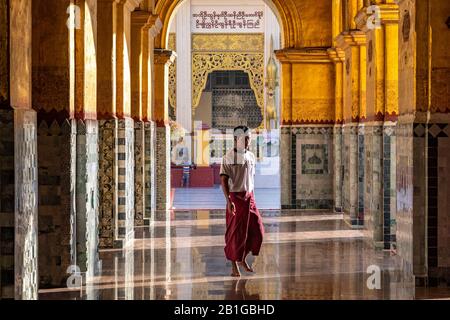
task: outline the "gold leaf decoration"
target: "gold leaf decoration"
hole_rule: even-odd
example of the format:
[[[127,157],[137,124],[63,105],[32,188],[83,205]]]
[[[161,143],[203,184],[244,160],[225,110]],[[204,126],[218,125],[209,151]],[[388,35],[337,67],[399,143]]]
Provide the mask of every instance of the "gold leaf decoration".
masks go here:
[[[258,53],[224,52],[203,52],[201,53],[193,53],[192,60],[192,87],[193,93],[192,102],[193,100],[192,106],[194,110],[199,104],[202,92],[205,89],[208,76],[208,74],[214,71],[239,70],[246,72],[249,75],[250,85],[255,94],[258,106],[264,111],[264,53]]]
[[[264,52],[264,33],[244,34],[220,34],[217,33],[213,34],[192,34],[192,52],[200,52],[205,51],[209,52],[213,51],[226,52],[232,51],[233,52]]]
[[[176,62],[170,64],[169,69],[169,103],[176,111]],[[170,33],[169,36],[168,45],[168,49],[174,51],[176,51],[176,34],[174,33]]]

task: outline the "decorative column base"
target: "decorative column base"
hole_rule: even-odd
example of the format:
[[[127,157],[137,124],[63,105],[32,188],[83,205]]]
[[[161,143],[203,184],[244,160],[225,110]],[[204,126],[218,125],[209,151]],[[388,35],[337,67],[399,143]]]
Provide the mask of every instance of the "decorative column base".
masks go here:
[[[140,121],[135,121],[135,130],[134,134],[135,140],[134,150],[135,158],[135,173],[134,171],[135,179],[135,211],[134,224],[137,226],[144,226],[145,199],[145,176],[144,172],[145,168],[145,141],[144,122]]]
[[[382,170],[382,159],[383,155],[382,150],[382,123],[371,123],[365,126],[364,150],[365,154],[364,181],[365,196],[364,207],[365,216],[364,223],[365,234],[371,245],[378,249],[384,249],[383,236],[383,228],[382,179],[383,175]]]
[[[357,198],[358,203],[357,212],[358,226],[364,227],[365,215],[365,179],[366,181],[365,174],[365,163],[366,159],[365,146],[365,128],[364,124],[359,124],[358,129],[358,135],[357,139],[358,139],[357,151],[358,157],[357,161],[358,189],[358,200]]]
[[[342,125],[335,125],[333,129],[333,149],[334,157],[333,155],[334,163],[334,187],[333,185],[334,193],[334,208],[335,212],[340,213],[342,212],[342,198],[343,176],[342,151]]]
[[[425,206],[426,192],[425,184],[426,182],[426,164],[424,160],[425,146],[425,136],[426,130],[424,124],[419,124],[416,132],[414,123],[409,120],[404,122],[399,119],[399,123],[397,129],[397,147],[396,156],[397,176],[396,195],[398,203],[397,208],[397,253],[402,259],[403,262],[402,271],[415,275],[416,279],[423,279],[423,283],[427,279],[426,244],[426,204]]]
[[[90,279],[99,273],[100,265],[99,267],[98,246],[99,241],[98,230],[98,211],[99,205],[98,201],[99,197],[98,178],[98,122],[93,120],[78,120],[77,125],[76,148],[76,235],[77,246],[76,263],[81,272],[86,274],[86,279]]]
[[[116,229],[115,218],[117,214],[118,203],[117,200],[118,186],[117,179],[118,175],[117,158],[118,143],[117,136],[117,132],[118,124],[116,119],[100,120],[99,123],[99,248],[113,248],[115,239]]]
[[[413,272],[417,286],[437,286],[450,284],[450,266],[448,262],[450,255],[447,248],[450,225],[449,220],[448,199],[450,195],[448,184],[450,161],[449,151],[450,147],[450,120],[448,115],[436,115],[427,122],[428,115],[418,113],[415,120],[410,118],[400,119],[396,133],[397,143],[396,148],[397,190],[396,194],[397,206],[396,224],[397,228],[397,252],[405,262],[404,269]]]
[[[344,218],[352,228],[362,228],[362,221],[358,214],[359,207],[358,200],[359,191],[358,184],[358,124],[343,124],[343,162],[344,166],[343,181],[343,208]]]
[[[292,143],[292,128],[289,126],[282,126],[280,130],[280,164],[281,192],[281,209],[289,209],[293,208],[293,201],[295,202],[296,197],[295,194],[295,190],[296,186],[293,183],[295,175],[295,170],[291,176],[292,166],[296,164],[292,162],[292,149],[291,151]]]
[[[0,179],[0,299],[7,298],[21,300],[36,300],[38,296],[38,259],[37,236],[38,232],[37,195],[37,125],[36,112],[32,110],[0,110],[0,169],[1,173]]]
[[[144,123],[145,145],[145,167],[144,171],[145,175],[145,212],[144,214],[145,224],[149,224],[150,219],[154,218],[154,215],[156,207],[156,161],[155,157],[156,135],[156,127],[155,123],[150,121]]]
[[[330,166],[332,154],[331,155],[333,129],[328,126],[301,125],[299,126],[282,128],[281,139],[281,153],[282,197],[283,208],[288,209],[313,210],[333,210],[333,168]],[[289,197],[282,194],[289,190]]]
[[[156,131],[156,155],[155,153],[156,161],[156,210],[166,210],[170,209],[170,194],[171,190],[170,183],[170,128],[167,124],[163,126],[157,126]]]
[[[40,288],[48,288],[66,286],[66,281],[69,275],[66,271],[69,266],[76,264],[76,244],[75,233],[76,227],[75,196],[76,184],[76,137],[77,125],[75,120],[66,119],[60,122],[51,119],[48,114],[39,112],[39,125],[37,141],[38,145],[39,201],[39,270]]]
[[[396,157],[396,139],[395,135],[396,123],[384,123],[383,128],[383,155],[382,159],[383,173],[383,221],[384,219],[383,228],[383,235],[384,249],[386,250],[395,249],[396,237],[396,213],[397,209],[396,198],[396,164],[394,160]]]
[[[118,212],[115,222],[117,226],[116,234],[115,247],[122,247],[124,240],[133,237],[134,229],[134,122],[132,118],[118,119],[118,134],[117,138],[118,152],[117,156],[118,174]]]

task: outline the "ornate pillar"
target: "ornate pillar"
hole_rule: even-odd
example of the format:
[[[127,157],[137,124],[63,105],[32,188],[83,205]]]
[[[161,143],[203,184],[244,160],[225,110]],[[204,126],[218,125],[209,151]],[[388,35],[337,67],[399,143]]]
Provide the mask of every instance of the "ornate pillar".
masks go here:
[[[116,26],[116,112],[118,119],[117,144],[118,151],[117,154],[117,166],[118,174],[117,178],[118,188],[118,210],[115,220],[116,228],[115,232],[116,246],[122,246],[124,239],[132,238],[134,230],[134,156],[134,122],[131,116],[131,52],[132,48],[131,39],[131,13],[138,5],[140,1],[134,0],[122,0],[117,3],[116,11],[117,15]]]
[[[97,96],[97,61],[96,57],[97,43],[97,0],[83,0],[78,3],[80,10],[82,28],[75,31],[75,82],[75,91],[74,95],[75,101],[76,135],[76,169],[75,173],[76,187],[76,258],[75,263],[85,275],[88,282],[99,272],[98,245],[98,123],[96,118]]]
[[[281,197],[281,209],[288,209],[295,208],[296,191],[295,174],[294,165],[292,156],[292,152],[296,152],[292,148],[292,83],[292,66],[289,60],[287,60],[280,50],[276,55],[281,64],[281,73],[282,77],[281,82],[282,91],[281,102],[281,117],[280,140],[280,161]]]
[[[31,1],[0,1],[0,169],[1,173],[0,178],[0,298],[31,299],[37,299],[38,288],[37,255],[38,214],[37,209],[38,202],[37,177],[37,127],[36,112],[32,110],[31,89],[32,70],[31,63],[31,52],[32,12]]]
[[[335,96],[334,80],[335,76],[333,64],[326,50],[320,49],[311,50],[297,49],[285,49],[277,51],[277,57],[280,61],[282,66],[282,129],[281,148],[282,186],[282,205],[304,210],[331,210],[333,206],[333,189],[332,144],[333,124],[335,120],[335,112],[334,108]],[[315,74],[315,79],[311,76]]]
[[[342,148],[343,178],[342,204],[344,216],[349,223],[354,227],[362,227],[364,223],[364,155],[364,128],[360,124],[361,118],[365,118],[366,106],[365,90],[366,88],[365,60],[366,54],[365,47],[366,41],[365,34],[360,31],[342,32],[337,39],[337,44],[338,48],[344,51],[345,55],[343,92],[343,132]]]
[[[71,1],[53,1],[33,0],[33,19],[44,22],[33,25],[33,80],[32,85],[33,105],[38,111],[38,163],[39,185],[39,275],[41,288],[65,285],[68,276],[67,269],[70,265],[75,265],[90,279],[98,268],[98,180],[98,124],[96,118],[97,96],[97,67],[96,52],[97,0],[76,1],[76,8]]]
[[[162,23],[158,16],[151,15],[148,20],[142,31],[143,39],[143,55],[144,59],[142,72],[143,76],[142,95],[142,103],[145,122],[144,124],[145,146],[145,165],[144,169],[145,179],[145,211],[144,216],[146,224],[149,224],[154,215],[156,207],[156,150],[156,125],[153,119],[153,104],[154,96],[153,92],[154,86],[154,39],[159,33],[162,27]]]
[[[169,50],[155,49],[154,54],[154,106],[153,113],[156,124],[156,185],[156,204],[157,210],[164,210],[169,209],[170,203],[170,128],[168,124],[168,66],[173,63],[176,56],[174,52]]]
[[[342,198],[343,176],[342,151],[342,134],[343,112],[343,90],[345,53],[339,49],[330,49],[329,54],[335,66],[335,124],[333,130],[333,148],[334,170],[334,182],[333,186],[334,192],[334,210],[337,212],[342,212]]]
[[[118,190],[118,181],[117,158],[118,151],[117,138],[117,131],[118,125],[115,113],[116,109],[116,97],[117,93],[116,88],[116,45],[114,38],[117,26],[115,22],[117,18],[116,11],[116,0],[98,0],[98,36],[97,40],[98,44],[97,54],[98,58],[97,92],[97,113],[99,128],[99,137],[98,137],[99,149],[99,248],[112,248],[114,244],[116,229],[115,219],[118,212],[118,202],[117,198]]]
[[[63,285],[65,281],[67,268],[76,262],[76,241],[74,237],[76,226],[75,201],[76,197],[75,176],[75,165],[76,123],[69,117],[74,114],[75,106],[75,101],[71,87],[75,88],[74,65],[74,51],[70,50],[70,46],[75,47],[75,28],[64,27],[68,18],[66,14],[53,21],[52,27],[61,26],[63,33],[59,35],[42,25],[32,27],[33,44],[39,43],[39,39],[45,34],[52,41],[65,37],[56,48],[52,48],[52,58],[56,58],[51,69],[48,55],[38,55],[38,46],[34,44],[32,68],[33,76],[32,88],[33,106],[38,112],[38,134],[37,141],[38,145],[39,205],[39,288]],[[33,5],[33,16],[37,19],[44,19],[44,1],[34,0]],[[55,15],[59,12],[65,12],[69,3],[53,3],[48,4],[50,12]],[[50,50],[48,43],[41,43],[41,50]],[[45,82],[53,83],[56,85],[44,87]],[[66,58],[61,54],[64,49]],[[52,96],[53,106],[49,103]]]
[[[396,202],[396,162],[393,160],[396,159],[396,130],[398,113],[399,93],[399,29],[398,25],[399,17],[399,12],[398,5],[392,2],[381,7],[381,21],[384,32],[385,44],[385,104],[384,117],[383,140],[383,187],[384,201],[383,205],[384,211],[384,249],[395,249],[396,237],[396,213],[397,209]]]
[[[144,85],[144,79],[147,75],[143,73],[144,66],[148,60],[148,42],[144,40],[148,37],[148,32],[147,23],[151,13],[144,11],[137,11],[132,13],[131,18],[131,81],[132,92],[131,109],[132,117],[135,122],[135,177],[135,225],[140,226],[144,225],[145,201],[145,173],[145,132],[144,113],[147,106],[142,102],[146,96],[147,89]]]

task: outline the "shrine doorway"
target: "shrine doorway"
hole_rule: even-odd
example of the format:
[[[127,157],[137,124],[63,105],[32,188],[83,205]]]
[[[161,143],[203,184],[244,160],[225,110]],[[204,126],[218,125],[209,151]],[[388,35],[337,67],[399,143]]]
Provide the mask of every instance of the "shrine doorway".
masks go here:
[[[171,207],[175,209],[224,209],[225,201],[220,185],[219,171],[222,157],[233,145],[232,129],[239,125],[247,125],[252,131],[251,150],[257,158],[257,166],[255,178],[255,196],[259,207],[263,209],[280,209],[280,142],[279,67],[273,52],[281,47],[281,34],[278,20],[270,7],[262,0],[252,0],[245,6],[232,2],[226,5],[219,1],[186,0],[179,5],[172,16],[167,35],[167,48],[177,53],[175,60],[169,67],[168,105],[171,128]],[[268,81],[268,70],[275,70],[275,78],[272,84]],[[275,117],[268,119],[268,108],[272,108]]]

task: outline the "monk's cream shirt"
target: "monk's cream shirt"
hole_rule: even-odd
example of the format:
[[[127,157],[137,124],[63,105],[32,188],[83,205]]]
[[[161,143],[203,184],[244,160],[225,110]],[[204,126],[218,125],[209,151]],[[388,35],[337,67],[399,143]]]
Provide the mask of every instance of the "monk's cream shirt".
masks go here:
[[[220,170],[220,176],[225,175],[229,177],[229,182],[230,192],[240,192],[244,191],[251,192],[254,190],[254,178],[255,174],[256,160],[254,154],[248,150],[244,152],[238,152],[233,148],[226,153],[222,159],[222,162]]]

